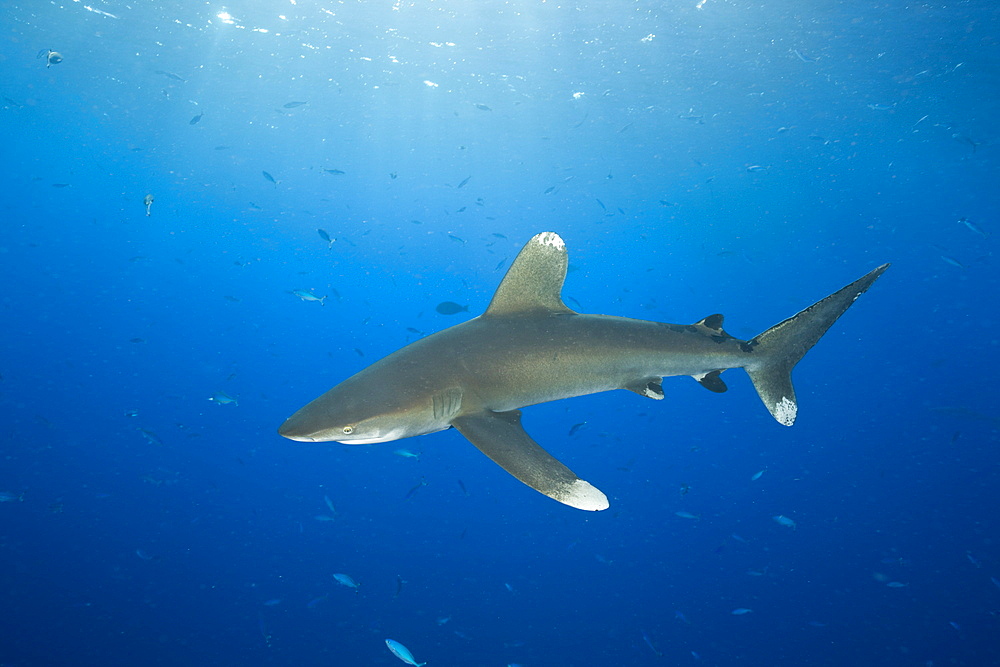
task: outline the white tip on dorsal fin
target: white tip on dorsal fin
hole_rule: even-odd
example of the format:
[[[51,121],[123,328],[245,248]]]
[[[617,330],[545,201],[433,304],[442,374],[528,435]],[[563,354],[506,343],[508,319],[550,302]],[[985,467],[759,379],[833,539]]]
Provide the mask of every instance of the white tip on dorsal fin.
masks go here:
[[[514,315],[522,313],[535,313],[543,311],[562,313],[573,313],[561,300],[561,290],[567,272],[568,258],[565,244],[559,235],[553,232],[545,232],[536,235],[524,246],[510,267],[500,284],[484,316]]]

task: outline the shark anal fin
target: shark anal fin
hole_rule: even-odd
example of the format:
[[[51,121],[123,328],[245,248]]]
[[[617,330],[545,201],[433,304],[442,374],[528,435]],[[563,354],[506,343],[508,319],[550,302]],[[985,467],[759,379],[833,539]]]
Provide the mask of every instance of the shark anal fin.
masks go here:
[[[520,481],[543,494],[569,506],[584,510],[599,511],[610,507],[607,497],[595,487],[580,478],[536,443],[523,429],[520,422],[521,411],[514,410],[507,412],[485,411],[459,417],[453,420],[452,425],[482,452]]]
[[[651,398],[655,400],[661,400],[665,397],[662,387],[662,378],[646,378],[628,384],[623,388],[645,397]]]
[[[715,370],[699,375],[693,376],[703,387],[715,393],[724,393],[729,389],[720,376],[722,370]]]

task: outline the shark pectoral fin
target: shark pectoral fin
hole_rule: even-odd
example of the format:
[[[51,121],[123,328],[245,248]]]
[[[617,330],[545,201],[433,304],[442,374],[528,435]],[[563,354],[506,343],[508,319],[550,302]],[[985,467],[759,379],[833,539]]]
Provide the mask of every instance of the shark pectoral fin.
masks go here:
[[[720,377],[722,370],[716,370],[698,375],[692,376],[705,388],[715,393],[723,393],[727,391],[728,387]]]
[[[502,413],[487,411],[458,417],[452,421],[453,426],[482,452],[520,481],[543,494],[569,506],[584,510],[599,511],[609,508],[607,497],[600,490],[583,480],[538,445],[523,429],[520,422],[521,411],[514,410]]]
[[[655,400],[662,400],[664,397],[662,386],[662,378],[656,377],[643,379],[627,384],[624,388],[645,397],[651,398]]]

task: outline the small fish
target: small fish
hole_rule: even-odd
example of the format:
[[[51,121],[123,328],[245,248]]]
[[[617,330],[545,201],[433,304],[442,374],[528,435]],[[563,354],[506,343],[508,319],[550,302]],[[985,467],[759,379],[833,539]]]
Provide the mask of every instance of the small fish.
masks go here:
[[[130,338],[129,342],[135,344],[141,344],[146,342],[146,340],[142,338],[138,337],[134,338]]]
[[[890,581],[886,583],[886,587],[893,588],[904,588],[908,586],[908,584],[896,581]]]
[[[758,172],[765,171],[766,167],[759,165],[751,165],[746,168],[746,172]]]
[[[17,493],[4,491],[0,491],[0,503],[5,502],[23,502],[24,498],[24,492]]]
[[[154,556],[149,554],[140,548],[135,551],[136,555],[143,560],[149,561],[154,560]]]
[[[277,181],[270,173],[266,171],[262,171],[262,176],[268,181],[275,185],[275,188],[281,181]]]
[[[330,169],[322,168],[322,172],[334,175],[342,175],[346,174],[346,172],[342,170],[336,169]]]
[[[420,482],[409,490],[404,497],[404,501],[408,500],[422,487],[427,485],[427,481],[422,477]]]
[[[751,478],[751,481],[756,481],[760,479],[764,473],[765,473],[766,469],[763,469],[753,474]]]
[[[991,576],[990,579],[993,584],[999,589],[1000,589],[1000,580],[995,577]]]
[[[359,584],[349,575],[342,573],[336,573],[332,575],[338,583],[346,587],[354,589],[355,593],[359,593]]]
[[[684,511],[678,511],[674,514],[682,519],[696,520],[700,519],[700,516]]]
[[[802,61],[807,63],[816,62],[816,58],[811,57],[795,49],[792,49],[793,54]]]
[[[393,655],[405,663],[414,667],[421,667],[427,664],[426,662],[417,662],[410,651],[402,644],[392,639],[386,639],[385,642],[388,648]]]
[[[739,616],[745,615],[752,612],[752,609],[746,608],[736,608],[730,612],[732,615]]]
[[[180,76],[166,71],[161,70],[157,70],[155,73],[177,81],[183,82],[187,81]]]
[[[314,598],[307,603],[307,608],[312,609],[314,608],[322,602],[328,599],[328,596],[325,595]]]
[[[323,514],[318,515],[314,515],[314,519],[321,522],[332,522],[336,520],[334,516]]]
[[[460,237],[457,236],[452,234],[448,234],[449,238],[454,241],[462,244],[466,244],[466,241]]]
[[[220,405],[225,405],[232,404],[238,407],[238,400],[230,396],[223,391],[219,391],[214,394],[207,400],[213,401]]]
[[[958,221],[970,230],[985,239],[989,238],[989,234],[986,232],[976,224],[969,220],[965,217],[961,217]]]
[[[573,425],[570,429],[568,433],[570,437],[576,434],[579,430],[585,426],[587,422],[581,422]]]
[[[463,482],[459,479],[457,482],[463,494],[467,497],[469,494]],[[993,582],[996,582],[995,578]]]
[[[960,143],[965,144],[972,147],[973,153],[975,153],[978,146],[983,144],[981,142],[977,142],[967,135],[960,133],[952,134],[952,138]]]
[[[160,437],[154,432],[150,430],[142,428],[137,429],[140,433],[150,444],[163,446],[165,444]]]
[[[71,185],[68,183],[54,183],[53,182],[52,187],[57,188],[63,188],[68,187]]]
[[[889,105],[877,103],[872,104],[865,105],[870,109],[880,111],[885,111],[890,110],[895,107],[895,103]]]
[[[556,187],[554,186],[550,186],[543,191],[543,194],[549,194],[555,191]]]
[[[154,198],[152,194],[147,194],[143,199],[143,203],[145,207],[147,217],[151,216],[151,206],[154,201]]]
[[[447,623],[451,620],[451,619],[450,615],[446,617],[438,617],[436,620],[437,625],[441,626]]]
[[[607,209],[604,203],[599,199],[595,199],[595,200],[602,210],[606,211]]]
[[[796,529],[797,525],[795,521],[783,515],[776,515],[772,517],[775,522],[784,527],[792,529]]]
[[[647,633],[643,629],[641,632],[643,640],[647,645],[657,656],[662,657],[663,653],[655,647]]]
[[[419,460],[419,454],[413,452],[407,449],[398,449],[394,451],[394,454],[403,458],[410,458],[414,459]]]
[[[318,302],[322,305],[325,305],[325,300],[328,296],[319,297],[311,292],[304,290],[293,290],[292,294],[300,298],[301,300],[311,302]]]
[[[322,239],[328,243],[328,249],[331,248],[336,239],[330,237],[330,235],[324,230],[321,228],[316,230],[317,232],[321,239]]]
[[[508,237],[501,233],[492,233],[492,237],[493,236],[500,239],[507,239]]]
[[[468,312],[470,306],[466,305],[462,305],[449,301],[445,301],[438,304],[435,309],[439,314],[446,315],[453,315],[462,312]]]
[[[283,104],[283,108],[288,109],[299,107],[308,103],[304,101],[294,101]]]
[[[323,497],[325,504],[332,514],[336,515],[336,510],[334,505],[330,498],[326,494]]]
[[[404,583],[406,583],[401,576],[397,575],[396,578],[397,584],[395,592],[393,597],[396,598],[399,596],[403,588]]]
[[[189,125],[194,125],[200,122],[204,114],[203,112],[191,118],[190,122],[189,120]]]
[[[43,49],[37,53],[36,58],[46,58],[46,67],[48,68],[55,64],[62,62],[64,58],[61,53],[48,49]]]
[[[953,257],[945,255],[940,255],[941,259],[945,262],[954,267],[965,270],[963,269],[967,268],[958,260]]]
[[[281,599],[275,598],[274,599],[270,599],[262,603],[264,607],[265,606],[275,606],[279,605],[282,601]]]
[[[492,111],[492,109],[488,106],[484,104],[475,104],[475,107],[480,110],[485,111]]]
[[[460,189],[467,185],[470,180],[471,180],[471,176],[469,176],[464,179],[457,185],[456,189]]]

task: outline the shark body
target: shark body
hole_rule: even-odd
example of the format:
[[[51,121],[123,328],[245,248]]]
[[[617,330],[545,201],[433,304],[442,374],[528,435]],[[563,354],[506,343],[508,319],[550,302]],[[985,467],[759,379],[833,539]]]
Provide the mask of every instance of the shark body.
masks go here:
[[[690,326],[574,312],[562,303],[561,292],[568,264],[566,247],[559,235],[547,231],[532,238],[515,258],[484,315],[411,343],[347,379],[296,412],[281,425],[279,435],[298,441],[335,441],[348,444],[371,444],[431,433],[453,427],[514,477],[553,499],[579,509],[598,511],[610,506],[605,495],[546,452],[521,428],[519,408],[555,400],[617,389],[627,389],[645,397],[663,399],[662,377],[688,375],[713,392],[727,391],[719,374],[730,368],[746,369],[762,401],[778,422],[791,426],[796,417],[797,405],[790,375],[792,368],[849,306],[888,268],[888,263],[747,342],[733,337],[722,330],[723,316],[714,314]]]

